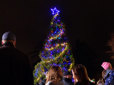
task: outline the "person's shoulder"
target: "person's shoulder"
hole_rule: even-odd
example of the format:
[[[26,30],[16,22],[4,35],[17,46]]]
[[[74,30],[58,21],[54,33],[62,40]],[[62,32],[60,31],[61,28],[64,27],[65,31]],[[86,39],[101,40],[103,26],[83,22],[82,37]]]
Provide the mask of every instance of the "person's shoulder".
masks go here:
[[[111,69],[110,74],[114,76],[114,70],[112,70]]]
[[[13,53],[14,47],[5,46],[1,46],[0,49],[0,54],[6,54],[6,51],[8,55],[9,54]]]
[[[19,49],[15,48],[15,51],[20,54],[26,56],[28,55],[26,55],[21,51]]]
[[[9,47],[5,46],[0,46],[0,50],[7,49]]]

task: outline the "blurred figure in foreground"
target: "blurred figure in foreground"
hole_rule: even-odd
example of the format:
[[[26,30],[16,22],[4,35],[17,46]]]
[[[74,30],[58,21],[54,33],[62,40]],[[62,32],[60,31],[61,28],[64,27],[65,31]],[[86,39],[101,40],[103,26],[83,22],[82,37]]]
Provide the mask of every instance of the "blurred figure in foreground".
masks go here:
[[[103,85],[114,85],[114,70],[112,70],[112,66],[110,62],[103,62],[101,66],[102,66],[105,71],[105,73],[103,75],[104,81],[105,79],[105,84]]]
[[[46,76],[46,84],[44,85],[64,85],[62,80],[63,78],[63,74],[62,69],[58,66],[52,66],[49,70]]]
[[[96,85],[94,83],[90,82],[90,80],[88,76],[87,70],[85,66],[81,64],[78,64],[75,66],[74,67],[72,70],[72,72],[74,80],[74,85]]]
[[[24,54],[18,50],[16,48],[16,36],[11,32],[5,32],[2,36],[2,46],[0,48],[0,76],[1,80],[0,81],[0,85],[33,85],[33,80],[32,71],[30,67],[28,57]]]
[[[64,72],[63,76],[64,74],[63,79],[64,85],[74,85],[72,81],[72,76],[71,72],[67,71],[68,72]]]

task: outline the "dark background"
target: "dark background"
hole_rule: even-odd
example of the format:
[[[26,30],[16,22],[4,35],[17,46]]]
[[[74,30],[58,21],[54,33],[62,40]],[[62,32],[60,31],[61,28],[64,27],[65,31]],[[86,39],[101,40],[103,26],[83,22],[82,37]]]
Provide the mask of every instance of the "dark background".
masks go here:
[[[11,31],[15,33],[17,37],[17,48],[24,52],[26,54],[30,57],[32,66],[33,66],[40,60],[38,56],[39,52],[42,50],[44,42],[47,37],[50,30],[49,27],[52,16],[50,10],[50,8],[56,7],[61,11],[60,16],[61,14],[61,19],[64,23],[66,27],[66,36],[68,37],[71,48],[74,56],[76,60],[76,63],[81,63],[85,65],[87,67],[89,75],[92,79],[93,77],[97,79],[98,79],[103,69],[100,66],[102,62],[102,61],[106,60],[107,61],[114,62],[114,58],[112,61],[109,57],[113,55],[105,52],[111,49],[107,46],[108,41],[111,40],[111,36],[110,36],[114,31],[113,32],[114,26],[114,1],[112,0],[4,0],[0,1],[0,36],[6,31]],[[0,38],[1,41],[1,37]]]

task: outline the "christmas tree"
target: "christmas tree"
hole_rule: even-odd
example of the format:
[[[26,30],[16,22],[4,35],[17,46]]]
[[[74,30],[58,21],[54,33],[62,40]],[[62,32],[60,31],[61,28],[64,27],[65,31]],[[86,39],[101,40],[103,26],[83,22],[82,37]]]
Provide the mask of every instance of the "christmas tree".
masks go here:
[[[69,46],[68,41],[66,37],[65,36],[65,28],[63,24],[60,19],[59,15],[60,11],[55,8],[53,9],[51,9],[53,17],[51,22],[50,29],[51,30],[45,44],[44,45],[43,51],[40,52],[40,55],[39,55],[42,61],[36,65],[35,64],[34,74],[33,72],[34,78],[34,83],[35,85],[39,82],[40,78],[45,77],[46,72],[47,72],[50,67],[50,66],[55,65],[57,65],[61,67],[64,73],[66,71],[71,71],[71,69],[74,64],[74,59],[72,55],[71,49],[70,48],[70,44]]]

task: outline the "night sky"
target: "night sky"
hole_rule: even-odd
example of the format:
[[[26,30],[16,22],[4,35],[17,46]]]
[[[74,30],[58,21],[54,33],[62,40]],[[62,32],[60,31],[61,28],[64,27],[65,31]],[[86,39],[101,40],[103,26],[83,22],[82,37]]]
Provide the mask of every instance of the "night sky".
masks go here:
[[[92,73],[91,69],[95,70],[95,69],[99,68],[95,72],[99,70],[101,62],[105,59],[106,59],[107,54],[104,53],[108,50],[109,50],[107,47],[107,43],[110,39],[110,34],[114,32],[113,30],[114,28],[114,1],[112,0],[4,0],[0,1],[0,36],[6,31],[10,31],[14,32],[17,37],[17,48],[22,51],[26,54],[31,57],[31,61],[34,65],[38,60],[37,61],[37,56],[42,49],[46,38],[47,38],[48,34],[50,30],[49,28],[51,19],[52,17],[50,10],[50,8],[56,7],[62,12],[60,13],[61,19],[64,23],[66,28],[66,36],[68,37],[70,45],[71,45],[72,51],[77,63],[81,63],[87,66],[88,69],[90,74]],[[0,38],[1,41],[1,37]]]

